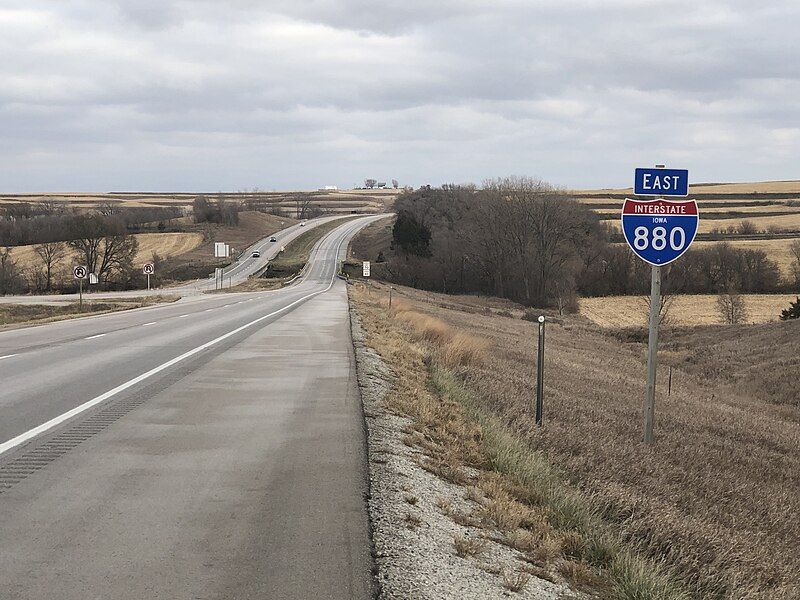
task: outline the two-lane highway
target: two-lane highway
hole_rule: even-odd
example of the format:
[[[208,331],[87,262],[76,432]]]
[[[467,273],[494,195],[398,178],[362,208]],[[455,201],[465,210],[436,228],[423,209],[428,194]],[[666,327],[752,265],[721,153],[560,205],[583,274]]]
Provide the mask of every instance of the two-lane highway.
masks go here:
[[[0,539],[16,542],[0,544],[0,588],[8,598],[251,598],[369,597],[371,586],[361,414],[353,376],[344,284],[336,278],[337,264],[354,232],[379,217],[368,217],[341,225],[317,244],[305,277],[293,286],[272,292],[213,295],[187,302],[0,333]]]

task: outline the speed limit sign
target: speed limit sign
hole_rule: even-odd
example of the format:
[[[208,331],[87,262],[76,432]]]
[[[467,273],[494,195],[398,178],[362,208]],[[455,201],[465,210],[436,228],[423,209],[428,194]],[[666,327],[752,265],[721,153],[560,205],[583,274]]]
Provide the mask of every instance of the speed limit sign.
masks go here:
[[[73,269],[73,273],[74,279],[79,280],[86,279],[88,274],[88,268],[85,266],[75,266]]]
[[[147,275],[151,275],[154,274],[154,264],[152,263],[145,263],[143,267],[143,274]]]

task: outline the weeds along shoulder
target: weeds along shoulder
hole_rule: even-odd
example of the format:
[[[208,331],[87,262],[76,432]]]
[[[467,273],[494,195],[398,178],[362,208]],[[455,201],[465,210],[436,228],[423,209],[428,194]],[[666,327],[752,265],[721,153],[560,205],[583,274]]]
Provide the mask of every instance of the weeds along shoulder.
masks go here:
[[[386,317],[401,330],[393,332],[395,346],[406,336],[406,342],[423,348],[426,356],[415,367],[428,372],[414,375],[426,381],[426,397],[409,389],[408,398],[398,401],[417,422],[417,434],[409,436],[409,443],[417,442],[430,458],[424,468],[452,480],[452,474],[459,471],[458,460],[480,468],[485,475],[478,484],[488,499],[474,518],[504,532],[508,544],[527,555],[533,564],[546,564],[579,585],[588,585],[604,597],[616,600],[687,600],[692,597],[683,587],[678,576],[668,565],[646,556],[611,523],[603,518],[602,506],[568,482],[567,477],[551,464],[542,452],[534,450],[495,415],[486,411],[463,379],[464,368],[481,360],[488,347],[487,343],[420,311],[404,301],[393,305],[392,310],[378,309]]]
[[[636,553],[609,524],[604,522],[592,500],[566,482],[566,477],[555,468],[542,453],[531,449],[525,442],[517,437],[495,417],[485,412],[458,376],[445,368],[434,364],[430,374],[432,386],[442,398],[455,401],[464,407],[466,417],[480,425],[485,452],[492,470],[509,478],[514,483],[512,487],[524,502],[547,509],[550,526],[559,531],[577,535],[578,539],[571,550],[571,558],[586,563],[603,573],[611,586],[608,597],[617,600],[687,600],[691,597],[681,586],[676,575],[666,566]]]

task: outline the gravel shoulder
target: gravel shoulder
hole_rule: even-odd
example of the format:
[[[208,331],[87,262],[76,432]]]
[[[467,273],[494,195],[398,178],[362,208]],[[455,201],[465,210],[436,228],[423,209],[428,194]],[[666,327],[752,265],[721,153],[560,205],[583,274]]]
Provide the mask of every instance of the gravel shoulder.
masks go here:
[[[378,599],[489,599],[514,597],[544,600],[562,600],[587,597],[570,590],[566,584],[548,581],[531,574],[528,564],[520,553],[503,543],[503,534],[486,528],[457,523],[458,515],[469,515],[479,507],[480,498],[474,497],[474,489],[449,482],[423,468],[425,457],[421,448],[409,444],[408,431],[412,420],[389,412],[383,401],[395,377],[390,366],[367,344],[358,311],[351,306],[351,325],[357,365],[357,373],[366,423],[370,485],[369,509],[379,590]],[[461,542],[463,557],[456,552],[457,541]],[[466,476],[475,478],[478,473],[472,470]]]

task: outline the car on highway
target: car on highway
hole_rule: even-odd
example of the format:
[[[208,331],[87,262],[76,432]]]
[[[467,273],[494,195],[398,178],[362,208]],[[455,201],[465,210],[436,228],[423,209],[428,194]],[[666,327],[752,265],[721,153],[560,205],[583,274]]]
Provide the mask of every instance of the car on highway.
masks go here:
[[[277,238],[273,236],[273,237],[270,238],[270,242],[277,242]]]
[[[261,254],[260,251],[253,251],[251,255],[252,258],[260,258]]]
[[[305,222],[300,222],[300,225],[298,226],[303,227],[305,226]]]

